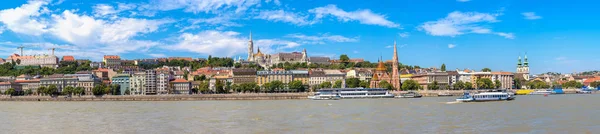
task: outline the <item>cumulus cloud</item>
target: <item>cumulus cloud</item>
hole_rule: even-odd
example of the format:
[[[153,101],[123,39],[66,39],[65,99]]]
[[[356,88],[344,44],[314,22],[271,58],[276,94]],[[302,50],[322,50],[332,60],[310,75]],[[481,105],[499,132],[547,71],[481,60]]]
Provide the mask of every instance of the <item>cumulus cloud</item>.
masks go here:
[[[260,4],[260,0],[156,0],[149,3],[140,6],[145,9],[152,10],[168,11],[171,10],[182,9],[186,12],[199,13],[219,13],[225,10],[234,10],[235,13],[239,13],[245,11],[251,7]]]
[[[513,33],[507,33],[497,32],[499,33],[495,33],[498,35],[504,37],[508,39],[514,39],[515,37]]]
[[[41,35],[47,31],[48,23],[43,19],[37,17],[48,11],[44,6],[48,4],[48,2],[39,0],[32,0],[27,3],[15,8],[9,9],[5,9],[0,11],[0,22],[4,24],[6,28],[16,33],[38,36]]]
[[[307,44],[324,44],[327,42],[357,42],[358,40],[358,38],[356,37],[352,37],[352,38],[339,35],[320,34],[315,36],[311,36],[302,34],[288,34],[290,35],[286,35],[286,37],[293,38],[300,40],[300,42]]]
[[[451,49],[456,47],[456,45],[454,44],[448,44],[448,48],[450,48]]]
[[[535,14],[537,13],[533,12],[522,12],[524,13],[520,13],[524,16],[524,18],[528,20],[532,20],[541,19],[542,17]]]
[[[316,23],[318,21],[314,20],[308,20],[309,16],[305,15],[301,15],[297,13],[292,12],[288,12],[281,10],[268,10],[264,11],[261,11],[258,16],[257,16],[253,18],[267,20],[275,22],[283,22],[290,23],[292,24],[301,26],[306,25],[311,25]]]
[[[362,9],[354,11],[350,11],[350,12],[342,10],[335,5],[328,5],[323,7],[319,7],[309,10],[310,13],[314,13],[316,15],[315,19],[320,19],[329,16],[336,18],[341,21],[345,22],[352,21],[357,21],[362,24],[373,25],[383,26],[392,28],[396,28],[400,27],[400,25],[391,21],[387,20],[387,16],[375,13],[374,13],[370,10],[366,9]]]
[[[419,26],[419,29],[425,31],[427,34],[435,36],[448,36],[453,37],[469,33],[486,34],[493,33],[491,29],[482,24],[488,24],[498,22],[497,17],[501,14],[495,14],[472,12],[463,12],[455,11],[450,13],[444,18],[440,19],[436,21],[429,21]],[[506,37],[512,33],[494,33],[494,34]]]

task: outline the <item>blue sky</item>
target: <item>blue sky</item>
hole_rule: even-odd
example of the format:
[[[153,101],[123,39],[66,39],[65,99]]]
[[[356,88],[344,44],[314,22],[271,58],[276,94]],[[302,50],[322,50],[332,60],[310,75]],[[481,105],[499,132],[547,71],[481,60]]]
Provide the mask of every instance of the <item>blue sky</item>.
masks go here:
[[[599,43],[600,18],[597,14],[600,10],[595,5],[599,2],[578,0],[562,1],[548,0],[542,4],[535,0],[393,0],[379,1],[344,0],[142,0],[120,1],[74,0],[13,0],[0,3],[0,54],[3,59],[14,53],[18,53],[17,46],[25,45],[25,55],[49,53],[48,48],[55,47],[57,56],[72,55],[79,59],[101,60],[102,55],[116,54],[128,59],[174,56],[199,57],[215,56],[246,57],[248,35],[252,30],[254,42],[263,52],[270,53],[300,51],[306,47],[309,56],[322,56],[337,57],[341,54],[347,54],[352,58],[362,58],[375,62],[380,55],[391,60],[393,40],[398,41],[400,62],[425,67],[438,67],[444,62],[449,69],[460,68],[480,69],[488,66],[496,71],[509,71],[514,72],[518,56],[527,53],[530,61],[532,73],[555,72],[569,73],[597,69],[600,64],[600,56],[594,53],[600,47]]]

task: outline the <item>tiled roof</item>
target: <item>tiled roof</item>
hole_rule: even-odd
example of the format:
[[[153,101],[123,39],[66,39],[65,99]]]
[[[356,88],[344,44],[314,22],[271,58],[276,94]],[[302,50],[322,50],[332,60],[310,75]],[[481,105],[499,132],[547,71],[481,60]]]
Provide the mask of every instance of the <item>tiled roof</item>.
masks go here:
[[[121,58],[117,55],[106,55],[105,54],[104,59],[119,59]]]
[[[72,56],[63,56],[62,59],[62,61],[75,61],[75,58]]]
[[[189,81],[182,79],[176,79],[170,82],[177,83],[184,83],[189,82]]]

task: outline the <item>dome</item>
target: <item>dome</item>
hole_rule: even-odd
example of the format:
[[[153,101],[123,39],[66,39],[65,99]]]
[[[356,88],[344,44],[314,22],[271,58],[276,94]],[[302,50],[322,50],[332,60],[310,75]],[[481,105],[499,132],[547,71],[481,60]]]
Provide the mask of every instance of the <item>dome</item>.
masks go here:
[[[380,61],[376,69],[376,71],[387,71],[387,69],[384,63]]]

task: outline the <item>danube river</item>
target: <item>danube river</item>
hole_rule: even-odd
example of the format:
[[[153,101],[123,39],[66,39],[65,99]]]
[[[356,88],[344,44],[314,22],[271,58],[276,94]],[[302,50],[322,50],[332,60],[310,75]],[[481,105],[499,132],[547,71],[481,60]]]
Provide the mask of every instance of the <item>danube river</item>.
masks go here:
[[[256,133],[260,134],[269,133],[600,133],[600,94],[589,94],[587,95],[552,95],[547,97],[539,96],[518,96],[515,101],[471,103],[453,103],[454,97],[427,98],[415,99],[367,99],[328,101],[298,100],[222,101],[198,101],[120,102],[101,101],[93,102],[0,102],[0,127],[1,133],[185,133]]]

